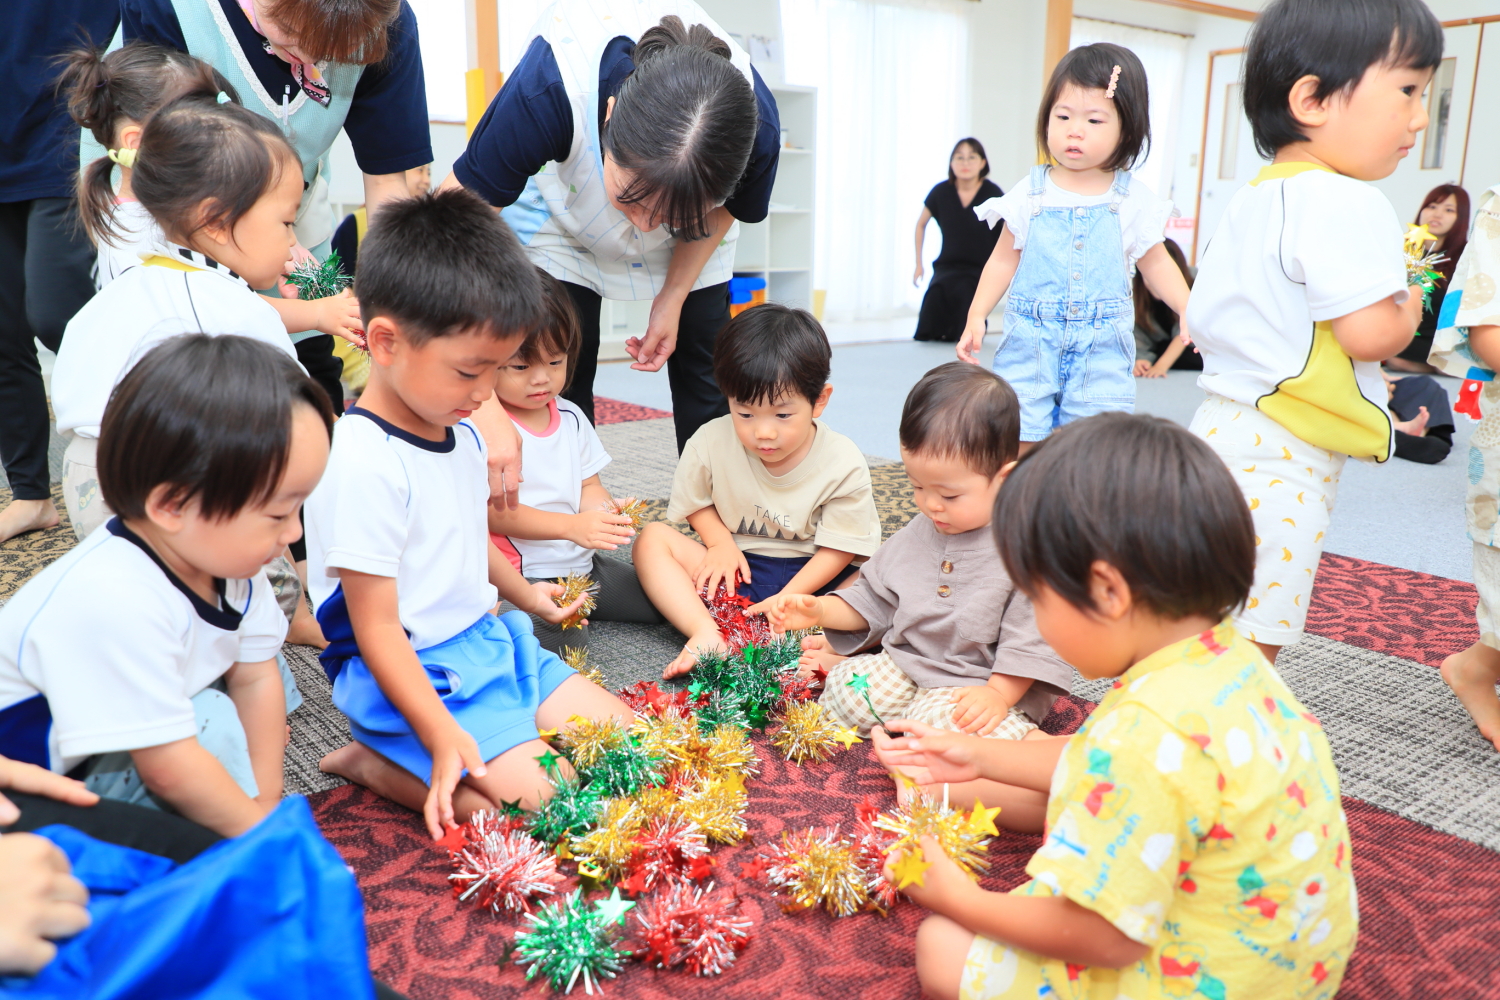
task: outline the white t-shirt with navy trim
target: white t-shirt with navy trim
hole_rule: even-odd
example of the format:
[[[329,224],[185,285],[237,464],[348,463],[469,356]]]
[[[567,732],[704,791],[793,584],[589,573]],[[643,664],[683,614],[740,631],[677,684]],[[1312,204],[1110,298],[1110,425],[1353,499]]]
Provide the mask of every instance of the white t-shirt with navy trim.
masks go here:
[[[399,618],[417,651],[443,642],[471,626],[498,603],[498,590],[489,582],[487,507],[490,496],[485,443],[468,419],[449,429],[441,442],[422,439],[357,406],[336,423],[329,460],[321,481],[305,504],[309,588],[321,622],[327,603],[339,594],[341,569],[397,579]]]
[[[557,398],[549,404],[551,418],[547,429],[539,435],[517,421],[516,425],[523,435],[523,480],[519,492],[519,503],[539,510],[567,514],[578,514],[581,507],[581,489],[583,481],[599,473],[611,460],[593,426],[578,407],[568,400]],[[521,564],[517,568],[525,576],[533,578],[553,578],[591,571],[593,551],[566,539],[541,540],[506,538]]]
[[[155,220],[138,201],[126,200],[117,203],[109,221],[112,243],[102,239],[98,241],[95,280],[96,289],[101,289],[130,269],[141,266],[143,257],[166,252],[166,240]]]
[[[59,433],[97,439],[106,404],[113,389],[146,352],[164,340],[185,333],[246,336],[269,344],[297,358],[283,321],[268,300],[252,291],[242,278],[202,254],[172,245],[168,262],[131,267],[93,296],[68,323],[51,380],[51,397]]]
[[[43,765],[63,774],[91,755],[157,746],[197,735],[192,699],[238,662],[259,663],[276,657],[288,627],[263,570],[248,580],[220,580],[218,605],[210,604],[177,579],[143,541],[115,518],[26,583],[0,610],[0,755]]]

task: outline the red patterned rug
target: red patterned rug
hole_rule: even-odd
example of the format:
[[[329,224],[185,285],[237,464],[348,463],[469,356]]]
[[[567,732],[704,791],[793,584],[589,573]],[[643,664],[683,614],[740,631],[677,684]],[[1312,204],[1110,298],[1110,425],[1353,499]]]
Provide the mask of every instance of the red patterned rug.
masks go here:
[[[1359,943],[1340,1000],[1428,997],[1500,998],[1500,923],[1495,917],[1500,890],[1500,857],[1495,852],[1347,797],[1362,923]],[[414,815],[348,785],[311,798],[323,830],[356,872],[365,894],[372,967],[378,976],[416,1000],[487,1000],[548,994],[546,985],[528,984],[516,966],[499,967],[516,923],[457,903],[446,888],[446,855],[432,846]],[[753,942],[730,973],[704,979],[632,965],[605,990],[613,996],[638,1000],[693,997],[733,1000],[776,996],[790,1000],[835,997],[844,1000],[903,1000],[918,997],[911,940],[924,911],[907,902],[885,917],[867,914],[836,920],[821,912],[785,915],[762,885],[745,885],[745,906],[756,923]],[[1308,629],[1343,642],[1436,665],[1442,656],[1473,641],[1473,586],[1337,556],[1324,557]],[[716,850],[716,879],[725,886],[744,885],[739,867],[784,830],[851,822],[855,805],[867,796],[884,807],[893,801],[892,786],[863,743],[822,766],[791,766],[760,740],[762,772],[751,784],[747,816],[753,842]],[[1004,833],[992,844],[987,888],[1004,889],[1019,883],[1040,838]],[[1043,726],[1051,732],[1073,732],[1093,706],[1084,700],[1065,698]]]
[[[594,396],[596,426],[627,422],[672,417],[671,412],[603,397]]]

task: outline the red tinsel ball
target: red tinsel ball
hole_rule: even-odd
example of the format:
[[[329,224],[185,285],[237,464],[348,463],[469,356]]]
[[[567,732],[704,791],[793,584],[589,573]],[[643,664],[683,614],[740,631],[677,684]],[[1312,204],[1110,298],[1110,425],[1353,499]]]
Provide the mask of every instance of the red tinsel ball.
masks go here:
[[[696,888],[683,883],[675,883],[639,903],[633,914],[641,936],[643,960],[667,968],[683,966],[697,975],[720,974],[732,965],[738,953],[749,944],[752,921],[739,912],[740,898],[724,890]]]
[[[730,597],[722,583],[712,599],[705,601],[708,609],[726,643],[732,651],[737,651],[748,645],[763,646],[772,640],[770,625],[764,615],[746,616],[744,612],[753,602],[739,593]]]
[[[556,857],[543,845],[518,828],[516,818],[493,811],[483,811],[474,815],[461,829],[466,845],[450,852],[455,870],[448,878],[459,901],[471,901],[498,914],[503,911],[514,913],[530,912],[532,899],[557,892],[566,878],[556,869]]]

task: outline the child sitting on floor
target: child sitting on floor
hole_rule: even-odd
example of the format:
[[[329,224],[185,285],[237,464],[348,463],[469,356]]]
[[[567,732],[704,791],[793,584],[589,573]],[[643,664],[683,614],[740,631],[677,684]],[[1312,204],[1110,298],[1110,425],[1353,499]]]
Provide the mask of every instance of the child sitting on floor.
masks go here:
[[[366,240],[357,280],[372,362],[371,378],[359,404],[337,423],[327,474],[307,504],[309,579],[318,620],[331,643],[321,658],[333,684],[333,702],[349,719],[355,742],[325,757],[320,766],[422,813],[434,839],[475,811],[515,800],[532,809],[552,794],[551,782],[536,758],[548,752],[538,729],[561,727],[571,717],[634,719],[628,707],[539,647],[524,613],[492,614],[500,597],[554,624],[577,611],[580,601],[556,607],[556,584],[529,584],[489,540],[485,513],[490,496],[485,446],[468,416],[491,396],[498,371],[543,318],[543,287],[510,228],[471,193],[455,190],[392,203],[379,212]]]
[[[604,509],[611,499],[598,474],[611,460],[594,428],[574,403],[560,397],[572,377],[582,338],[570,296],[560,281],[539,269],[544,289],[544,323],[502,368],[495,386],[499,404],[523,433],[523,480],[519,493],[520,507],[514,511],[491,508],[488,513],[491,538],[527,581],[536,582],[577,574],[591,576],[598,589],[593,620],[658,624],[663,620],[646,596],[630,562],[602,555],[629,543],[634,534],[630,518]],[[561,655],[564,648],[588,649],[588,624],[567,630],[533,615],[533,630],[544,648]]]
[[[1476,610],[1479,638],[1471,646],[1444,659],[1441,675],[1462,702],[1484,738],[1500,750],[1500,703],[1495,686],[1500,680],[1500,529],[1500,434],[1500,382],[1493,377],[1500,368],[1500,301],[1494,291],[1500,282],[1500,184],[1480,195],[1473,234],[1456,266],[1439,317],[1430,361],[1447,374],[1476,381],[1464,389],[1479,389],[1475,405],[1481,420],[1473,435],[1468,460],[1468,487],[1465,510],[1468,533],[1473,545],[1473,574],[1479,597]]]
[[[714,351],[714,374],[731,412],[704,425],[688,440],[676,469],[667,517],[687,521],[703,540],[700,544],[659,521],[645,526],[632,551],[642,584],[653,603],[688,639],[683,651],[663,672],[668,679],[691,671],[700,652],[722,647],[722,639],[703,599],[713,597],[721,581],[728,592],[762,603],[779,594],[823,594],[855,573],[854,559],[873,555],[882,537],[867,465],[857,445],[818,420],[829,402],[831,350],[823,330],[808,312],[770,303],[740,313],[719,332]]]
[[[1072,738],[999,743],[894,719],[905,738],[876,740],[881,761],[925,782],[946,782],[953,802],[990,801],[984,786],[1012,785],[1050,793],[1046,839],[1026,867],[1032,880],[1008,894],[985,891],[968,878],[930,837],[923,840],[924,877],[904,890],[932,913],[917,935],[917,969],[926,996],[942,998],[1282,997],[1333,998],[1355,946],[1357,923],[1349,837],[1329,748],[1321,728],[1227,615],[1247,599],[1255,568],[1253,526],[1242,496],[1221,460],[1189,432],[1157,418],[1104,413],[1062,428],[1021,462],[999,495],[994,516],[996,540],[1010,576],[1033,600],[1040,634],[1087,679],[1117,678],[1110,691]]]
[[[907,397],[900,425],[901,454],[920,514],[892,536],[863,567],[857,581],[827,597],[780,595],[767,603],[767,616],[775,631],[821,627],[832,651],[845,655],[878,644],[879,649],[833,661],[819,702],[841,722],[866,734],[883,718],[910,717],[937,727],[1000,739],[1025,739],[1072,683],[1072,671],[1038,635],[1029,598],[1017,591],[996,560],[989,527],[995,499],[1019,451],[1019,403],[1009,385],[992,372],[956,360],[927,372]],[[856,673],[867,680],[869,701],[849,683]]]
[[[287,627],[263,568],[301,533],[297,511],[324,471],[332,416],[325,394],[287,354],[245,337],[186,335],[155,347],[121,381],[104,416],[99,449],[99,485],[115,517],[26,584],[0,611],[0,754],[79,777],[98,795],[171,810],[224,836],[238,836],[281,801],[287,690],[276,661]]]

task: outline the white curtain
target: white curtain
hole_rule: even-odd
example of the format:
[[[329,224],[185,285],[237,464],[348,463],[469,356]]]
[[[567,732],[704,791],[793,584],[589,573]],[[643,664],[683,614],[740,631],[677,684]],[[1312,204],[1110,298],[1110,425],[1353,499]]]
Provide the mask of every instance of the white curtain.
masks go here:
[[[429,113],[433,120],[462,122],[466,120],[466,95],[464,75],[468,65],[466,13],[463,0],[409,0],[418,20]],[[523,53],[532,28],[541,12],[553,0],[499,0],[498,10],[501,71],[508,74]]]
[[[1150,95],[1151,149],[1147,160],[1136,168],[1133,174],[1161,198],[1172,196],[1173,170],[1187,48],[1191,40],[1189,36],[1075,16],[1071,30],[1071,48],[1103,41],[1118,44],[1133,51],[1140,60],[1147,74]]]
[[[919,305],[922,291],[912,287],[912,231],[928,189],[946,176],[948,155],[954,143],[968,134],[968,2],[956,0],[780,0],[787,83],[818,87],[818,130],[816,145],[815,287],[826,289],[825,319],[842,321],[910,314]],[[928,236],[929,253],[936,249],[936,227]]]

